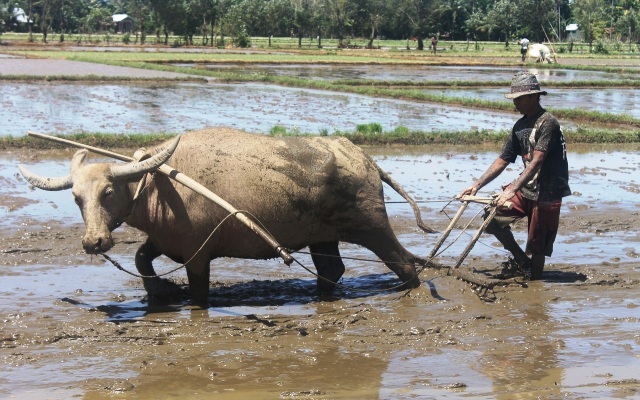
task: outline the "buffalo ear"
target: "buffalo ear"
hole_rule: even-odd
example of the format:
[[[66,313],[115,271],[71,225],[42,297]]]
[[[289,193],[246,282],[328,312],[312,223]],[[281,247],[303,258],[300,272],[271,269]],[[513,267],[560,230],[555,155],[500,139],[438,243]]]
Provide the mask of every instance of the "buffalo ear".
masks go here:
[[[74,155],[71,162],[71,175],[73,175],[75,171],[84,165],[85,163],[88,152],[85,148],[81,150],[77,151]]]

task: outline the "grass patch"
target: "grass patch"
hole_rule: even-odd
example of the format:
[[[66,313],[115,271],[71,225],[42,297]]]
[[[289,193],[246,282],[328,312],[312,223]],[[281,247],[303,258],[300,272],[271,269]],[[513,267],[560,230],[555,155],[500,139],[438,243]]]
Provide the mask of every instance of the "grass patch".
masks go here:
[[[490,131],[486,130],[474,131],[440,131],[434,132],[412,131],[402,125],[390,131],[383,131],[379,123],[359,124],[352,132],[336,131],[331,135],[344,137],[359,145],[402,145],[417,146],[437,144],[460,145],[501,144],[510,131]],[[53,135],[55,136],[97,147],[108,149],[136,149],[142,147],[148,147],[158,144],[174,137],[178,133],[134,134],[77,133],[66,135]],[[632,132],[580,129],[565,131],[567,143],[640,143],[640,130]],[[14,137],[10,136],[1,136],[0,141],[0,150],[27,148],[40,150],[68,148],[69,146],[55,142],[27,136]],[[278,137],[295,136],[328,136],[329,132],[307,133],[294,130],[289,131],[281,126],[274,126],[267,134]]]

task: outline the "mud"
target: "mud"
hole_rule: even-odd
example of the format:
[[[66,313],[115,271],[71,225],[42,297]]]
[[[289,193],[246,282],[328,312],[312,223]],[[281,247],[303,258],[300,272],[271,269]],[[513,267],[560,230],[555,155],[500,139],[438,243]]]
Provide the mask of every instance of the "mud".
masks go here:
[[[139,280],[119,271],[100,258],[83,254],[80,246],[83,224],[68,192],[50,193],[30,190],[14,166],[21,162],[36,172],[51,175],[66,174],[71,152],[1,152],[0,157],[0,238],[0,360],[0,397],[26,399],[89,399],[206,398],[216,396],[223,399],[268,398],[359,399],[460,398],[637,398],[640,394],[640,301],[637,294],[640,285],[639,250],[640,148],[619,146],[570,147],[571,183],[574,195],[565,200],[557,246],[540,282],[507,279],[483,300],[466,283],[448,276],[446,270],[428,269],[421,273],[422,287],[409,292],[383,291],[398,283],[383,265],[362,260],[376,258],[356,246],[342,246],[342,255],[358,259],[346,261],[347,273],[333,301],[321,301],[314,296],[315,279],[302,269],[273,260],[261,262],[225,259],[212,262],[211,308],[197,309],[184,302],[163,307],[148,305]],[[454,147],[409,149],[368,149],[376,161],[420,201],[426,222],[442,231],[459,205],[445,203],[489,164],[498,149],[474,149],[473,153]],[[400,241],[415,254],[426,256],[439,236],[419,234],[408,206],[389,194],[389,215]],[[494,279],[506,254],[485,235],[461,267],[477,275]],[[127,268],[133,268],[133,254],[144,238],[132,228],[122,227],[116,231],[117,244],[110,254]],[[451,265],[470,237],[457,228],[450,237],[461,237],[436,259],[440,265]],[[170,276],[183,284],[186,274],[180,270]],[[306,254],[294,254],[304,265],[312,266]],[[175,265],[162,259],[158,270],[167,270]],[[470,219],[480,208],[473,208],[464,217]],[[514,228],[521,241],[523,226]]]

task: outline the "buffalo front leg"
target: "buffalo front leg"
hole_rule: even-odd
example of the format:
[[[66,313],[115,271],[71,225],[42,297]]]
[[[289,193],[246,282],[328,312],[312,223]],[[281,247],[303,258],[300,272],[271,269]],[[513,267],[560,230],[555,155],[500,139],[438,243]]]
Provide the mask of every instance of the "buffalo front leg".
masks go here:
[[[335,288],[335,285],[345,272],[345,267],[340,256],[338,242],[328,242],[318,243],[308,246],[311,252],[311,256],[319,276],[317,280],[317,288],[319,296],[326,296],[332,294]]]
[[[388,268],[394,272],[402,282],[401,289],[407,289],[419,287],[421,283],[415,267],[415,257],[401,245],[389,227],[388,231],[381,230],[374,232],[369,232],[361,244],[365,247],[370,250],[385,263]]]
[[[152,264],[154,259],[161,255],[153,243],[147,240],[137,251],[135,257],[135,265],[140,275],[145,276],[143,279],[143,284],[148,294],[150,302],[165,302],[183,298],[183,293],[179,286],[169,280],[155,276],[156,274]]]

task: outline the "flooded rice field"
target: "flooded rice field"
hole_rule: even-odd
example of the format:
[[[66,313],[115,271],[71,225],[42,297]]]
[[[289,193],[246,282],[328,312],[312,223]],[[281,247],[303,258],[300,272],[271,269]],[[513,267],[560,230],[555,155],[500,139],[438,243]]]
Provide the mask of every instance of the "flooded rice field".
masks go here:
[[[300,64],[278,65],[214,64],[204,64],[197,67],[226,72],[249,73],[264,75],[287,76],[320,80],[365,79],[392,81],[449,81],[453,80],[470,81],[489,81],[502,80],[509,81],[514,74],[524,69],[518,66],[508,67],[482,66],[417,66],[405,65],[389,67],[388,65],[312,65]],[[585,71],[565,69],[560,66],[556,69],[525,68],[530,72],[537,75],[540,82],[553,81],[596,80],[637,79],[640,70],[636,72],[618,73],[595,71]],[[196,67],[195,64],[178,64],[182,66]]]
[[[22,136],[29,130],[50,133],[94,132],[121,133],[182,132],[203,127],[224,125],[258,133],[266,133],[277,124],[293,131],[315,133],[353,130],[356,124],[378,122],[388,131],[402,125],[420,131],[459,130],[505,130],[511,127],[515,113],[486,111],[428,103],[421,103],[341,93],[258,84],[219,84],[215,83],[147,84],[25,83],[4,82],[0,86],[0,119],[6,122],[0,126],[0,135]],[[243,72],[290,75],[315,79],[456,80],[508,80],[519,68],[493,67],[398,66],[391,68],[383,66],[264,65],[260,66],[216,65],[220,69]],[[552,90],[543,102],[550,107],[569,108],[575,107],[637,116],[637,90],[629,89],[567,90]],[[617,79],[637,75],[591,71],[551,70],[530,68],[542,81],[561,80]],[[503,101],[505,89],[464,89],[434,90],[430,92]],[[576,128],[574,123],[561,121],[566,129]],[[42,60],[12,60],[18,62],[33,62]],[[98,75],[107,73],[101,70],[91,72]]]
[[[636,118],[640,118],[640,109],[638,105],[640,101],[640,90],[627,88],[570,89],[566,90],[553,88],[547,89],[548,95],[541,98],[541,104],[545,107],[552,108],[581,109],[618,114],[624,114]],[[457,88],[453,89],[441,89],[425,90],[423,92],[454,97],[462,97],[498,101],[504,99],[505,90],[498,88],[466,89]]]
[[[266,133],[277,124],[291,130],[317,134],[324,130],[331,133],[337,130],[352,131],[358,123],[378,122],[387,130],[402,126],[423,131],[480,129],[499,130],[509,129],[513,123],[514,113],[475,110],[443,105],[367,97],[359,95],[257,84],[186,84],[162,85],[54,83],[42,84],[20,83],[5,83],[0,86],[0,96],[3,106],[0,110],[0,119],[6,122],[0,127],[0,135],[23,136],[29,129],[44,133],[98,132],[116,133],[182,132],[208,126],[229,126],[257,133]]]
[[[412,130],[430,131],[483,130],[497,131],[511,129],[515,113],[477,110],[433,103],[421,103],[323,91],[256,84],[182,84],[151,86],[147,85],[71,84],[7,84],[0,85],[3,107],[0,111],[0,117],[6,122],[0,128],[0,135],[23,136],[29,130],[52,134],[84,132],[126,133],[182,132],[207,126],[229,126],[257,133],[266,133],[276,125],[285,127],[289,130],[316,134],[324,131],[331,133],[337,130],[352,131],[357,123],[377,122],[389,131],[399,126],[405,126]],[[543,104],[550,107],[566,107],[570,105],[582,108],[638,116],[635,99],[639,96],[637,90],[612,90],[599,91],[575,90],[568,92],[554,92],[543,100]],[[436,90],[430,92],[456,96],[503,100],[504,89],[451,90],[444,92]],[[565,129],[574,129],[576,124],[561,120]],[[354,120],[353,115],[359,115],[359,121]]]
[[[183,303],[151,308],[145,299],[140,281],[81,251],[82,220],[69,192],[33,191],[19,175],[16,164],[25,164],[36,173],[58,176],[67,174],[72,151],[4,151],[0,153],[0,280],[0,327],[0,397],[23,399],[94,399],[199,398],[244,399],[248,398],[387,399],[637,398],[640,394],[640,301],[637,295],[640,284],[640,180],[640,148],[636,146],[569,146],[570,177],[574,195],[565,199],[557,246],[541,282],[509,281],[494,290],[492,302],[480,299],[468,284],[446,275],[446,270],[429,269],[420,274],[424,285],[410,292],[378,291],[396,283],[394,276],[381,264],[366,261],[376,257],[359,247],[345,244],[341,250],[348,270],[334,301],[321,301],[315,297],[315,278],[297,266],[288,267],[278,261],[217,260],[212,263],[211,307],[203,311]],[[459,205],[445,203],[482,173],[495,156],[497,148],[430,147],[426,148],[367,148],[372,157],[419,201],[425,221],[442,231]],[[388,213],[401,243],[417,255],[426,256],[439,236],[419,233],[409,207],[388,190]],[[491,274],[507,256],[486,234],[462,266],[479,274]],[[128,269],[133,267],[133,254],[144,238],[125,225],[116,231],[117,246],[109,253]],[[450,238],[460,237],[435,261],[450,266],[470,238],[457,228]],[[513,178],[521,166],[515,165],[484,194]],[[161,259],[158,270],[167,270],[176,264]],[[178,270],[171,277],[183,283],[186,273]],[[311,265],[308,255],[294,254],[304,265]],[[518,240],[523,240],[523,225],[515,227]],[[480,208],[470,208],[464,218],[470,219]]]

